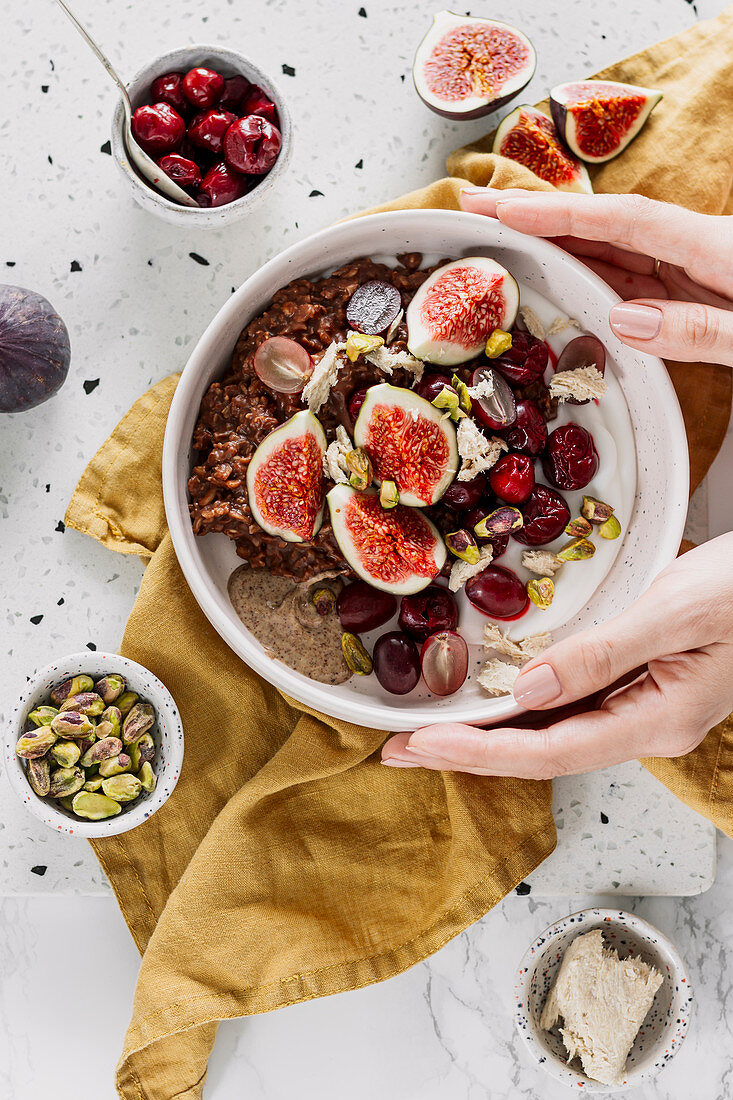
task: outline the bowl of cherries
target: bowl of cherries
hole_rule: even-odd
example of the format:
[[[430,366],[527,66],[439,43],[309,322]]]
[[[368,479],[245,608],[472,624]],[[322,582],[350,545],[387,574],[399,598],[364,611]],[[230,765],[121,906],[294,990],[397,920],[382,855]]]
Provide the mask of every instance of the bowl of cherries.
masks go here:
[[[133,110],[132,130],[135,140],[169,177],[197,203],[189,207],[168,198],[140,175],[127,154],[123,138],[124,114],[119,102],[113,119],[112,150],[117,164],[133,187],[133,196],[140,206],[172,223],[222,227],[249,212],[265,196],[289,162],[291,147],[291,123],[288,108],[271,79],[243,55],[218,46],[190,46],[165,54],[140,71],[128,87]]]

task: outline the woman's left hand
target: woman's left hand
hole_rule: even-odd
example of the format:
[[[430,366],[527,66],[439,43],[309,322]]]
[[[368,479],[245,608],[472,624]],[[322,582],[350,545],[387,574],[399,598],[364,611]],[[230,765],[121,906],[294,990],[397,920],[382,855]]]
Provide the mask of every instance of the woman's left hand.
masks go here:
[[[588,771],[644,756],[682,756],[695,748],[713,726],[733,711],[733,533],[720,537],[678,558],[627,611],[602,625],[560,641],[525,666],[515,684],[514,697],[521,706],[535,712],[501,728],[486,729],[460,724],[433,725],[390,738],[382,749],[382,763],[399,767],[415,767],[537,779]]]

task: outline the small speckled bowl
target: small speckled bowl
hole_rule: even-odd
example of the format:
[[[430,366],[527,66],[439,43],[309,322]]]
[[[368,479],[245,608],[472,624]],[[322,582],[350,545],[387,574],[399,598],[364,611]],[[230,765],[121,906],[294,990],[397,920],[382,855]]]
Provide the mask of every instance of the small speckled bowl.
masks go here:
[[[190,228],[221,228],[249,214],[264,198],[287,168],[292,153],[292,126],[290,112],[282,94],[270,78],[251,61],[238,52],[217,45],[192,45],[164,54],[141,69],[127,86],[133,109],[149,101],[150,86],[156,78],[170,72],[185,72],[196,66],[210,67],[226,77],[239,74],[263,88],[277,108],[282,139],[282,145],[277,159],[271,170],[246,194],[233,202],[220,207],[200,208],[182,206],[158,192],[142,178],[130,162],[123,141],[124,112],[120,98],[113,117],[111,143],[114,159],[131,187],[134,199],[142,208],[172,223]]]
[[[112,653],[83,651],[63,658],[39,670],[28,682],[17,703],[3,732],[4,767],[13,790],[31,813],[55,831],[76,837],[97,838],[120,834],[134,828],[152,816],[167,800],[176,785],[183,761],[184,747],[183,729],[177,706],[165,685],[148,670],[136,662]],[[156,746],[154,768],[157,779],[155,791],[143,792],[135,802],[129,804],[115,817],[101,821],[87,821],[76,817],[55,801],[37,797],[27,781],[24,764],[15,754],[15,744],[25,728],[28,712],[47,700],[52,688],[70,677],[85,673],[96,679],[116,671],[125,677],[128,687],[154,706],[157,720],[151,730]]]
[[[544,930],[525,953],[518,967],[515,982],[515,1022],[534,1060],[558,1080],[585,1093],[611,1093],[626,1090],[654,1078],[679,1050],[689,1025],[693,996],[683,961],[670,941],[653,926],[638,916],[620,910],[592,908],[569,915]],[[621,958],[637,955],[660,971],[664,979],[655,996],[651,1009],[642,1025],[628,1058],[623,1083],[617,1086],[604,1085],[591,1080],[582,1072],[579,1059],[568,1065],[566,1052],[558,1026],[548,1032],[541,1029],[539,1022],[546,998],[558,972],[565,950],[576,936],[601,928],[605,945],[615,948]]]

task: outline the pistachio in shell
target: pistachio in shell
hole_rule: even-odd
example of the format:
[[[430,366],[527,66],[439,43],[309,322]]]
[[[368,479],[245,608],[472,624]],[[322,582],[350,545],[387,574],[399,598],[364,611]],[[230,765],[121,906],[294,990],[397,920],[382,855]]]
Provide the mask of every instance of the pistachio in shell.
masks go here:
[[[28,714],[28,718],[36,727],[40,726],[49,725],[54,717],[59,713],[58,708],[43,705],[36,708]]]
[[[139,700],[139,695],[135,692],[129,690],[124,692],[118,698],[115,702],[115,706],[120,712],[121,717],[125,717],[133,707]]]
[[[565,529],[565,533],[574,538],[580,537],[584,538],[591,535],[593,528],[589,520],[582,516],[580,516],[570,520]]]
[[[135,747],[139,753],[139,759],[141,763],[149,762],[153,764],[155,756],[155,743],[151,733],[146,733],[136,742]]]
[[[20,757],[27,760],[38,759],[46,755],[58,739],[56,732],[49,726],[45,726],[29,731],[20,737],[16,745],[16,754]]]
[[[50,777],[49,796],[56,798],[63,798],[74,794],[81,789],[86,779],[84,772],[80,767],[61,767],[52,771]]]
[[[155,710],[150,703],[142,702],[134,705],[124,720],[122,728],[122,740],[126,745],[138,740],[140,736],[151,728],[155,720]]]
[[[82,789],[82,790],[90,792],[95,792],[101,789],[104,779],[100,774],[87,778]]]
[[[36,795],[40,797],[44,797],[49,794],[50,784],[50,766],[49,755],[39,759],[29,759],[27,765],[27,776],[29,784]]]
[[[104,760],[99,763],[99,774],[104,778],[108,778],[120,774],[131,771],[131,759],[129,755],[125,753],[121,753],[116,756]]]
[[[142,787],[141,779],[129,773],[116,775],[103,779],[102,788],[104,794],[118,802],[124,803],[133,801],[141,793]]]
[[[549,577],[544,577],[540,578],[534,578],[527,582],[527,593],[531,602],[541,610],[545,610],[549,608],[553,602],[555,591],[553,579]]]
[[[126,689],[126,681],[120,674],[110,674],[99,680],[94,686],[94,690],[102,699],[107,706],[115,702],[123,693]]]
[[[570,541],[556,554],[557,558],[563,562],[568,562],[588,560],[593,557],[595,550],[594,544],[586,538],[579,537]]]
[[[332,589],[324,586],[320,586],[313,591],[311,595],[311,601],[318,615],[322,617],[328,616],[335,610],[336,602],[336,598]]]
[[[59,708],[69,695],[92,691],[94,684],[92,678],[84,674],[80,674],[63,682],[52,689],[50,696],[52,703]]]
[[[66,739],[78,739],[87,737],[95,729],[94,725],[88,716],[76,711],[65,711],[54,717],[49,727],[57,736]]]
[[[608,520],[613,514],[614,510],[612,506],[592,496],[583,494],[581,511],[581,515],[591,523],[599,526]]]
[[[120,739],[111,736],[95,742],[84,755],[80,762],[82,767],[88,768],[93,765],[120,755],[123,747]]]
[[[138,773],[138,778],[141,784],[142,789],[148,792],[152,792],[156,788],[157,779],[149,762],[145,762],[140,769]]]
[[[71,768],[78,762],[81,755],[79,744],[73,741],[63,740],[58,740],[52,747],[49,754],[60,768]]]
[[[342,652],[347,665],[351,672],[357,675],[369,675],[373,669],[372,659],[360,639],[352,633],[346,632],[342,634]]]
[[[99,695],[94,692],[85,692],[69,696],[61,705],[60,710],[62,712],[75,711],[90,717],[100,716],[105,708],[104,702]]]
[[[121,807],[120,803],[105,795],[97,792],[81,791],[74,796],[72,803],[72,810],[79,817],[91,820],[101,820],[115,816],[121,812]]]
[[[103,724],[107,723],[112,727],[110,731],[104,733],[103,736],[112,736],[119,737],[121,729],[123,717],[119,709],[116,705],[111,705],[106,708],[100,717],[98,728]]]

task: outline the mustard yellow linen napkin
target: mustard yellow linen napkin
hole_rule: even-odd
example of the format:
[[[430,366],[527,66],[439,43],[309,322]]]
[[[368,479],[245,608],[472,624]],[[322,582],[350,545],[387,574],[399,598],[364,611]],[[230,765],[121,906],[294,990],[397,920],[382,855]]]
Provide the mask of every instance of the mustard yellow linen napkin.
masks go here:
[[[187,751],[179,785],[165,806],[148,822],[127,834],[93,843],[143,957],[131,1021],[117,1073],[117,1090],[127,1100],[198,1099],[219,1020],[263,1011],[389,978],[435,951],[497,902],[549,854],[555,843],[549,784],[382,768],[377,759],[384,734],[318,715],[279,694],[233,655],[203,617],[182,576],[166,528],[160,485],[161,449],[166,416],[177,378],[171,376],[141,397],[86,469],[68,509],[66,525],[85,531],[112,549],[150,560],[122,642],[122,652],[150,668],[169,686],[182,712]],[[597,174],[597,189],[641,190],[719,213],[729,200],[733,77],[727,58],[733,19],[730,12],[711,26],[704,25],[606,71],[605,75],[664,88],[669,105],[621,158]],[[648,764],[677,795],[733,833],[733,729],[728,721],[711,732],[699,750],[682,760]],[[674,377],[687,414],[699,479],[714,456],[730,408],[730,377],[714,367],[689,367]],[[450,170],[493,185],[538,185],[533,175],[485,152],[479,145],[457,153]],[[456,207],[460,180],[450,178],[391,205]],[[709,123],[700,149],[681,144],[686,125]],[[695,104],[710,102],[713,88],[719,98],[717,115],[695,118]],[[694,188],[689,183],[691,163],[697,172]]]

